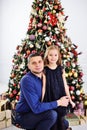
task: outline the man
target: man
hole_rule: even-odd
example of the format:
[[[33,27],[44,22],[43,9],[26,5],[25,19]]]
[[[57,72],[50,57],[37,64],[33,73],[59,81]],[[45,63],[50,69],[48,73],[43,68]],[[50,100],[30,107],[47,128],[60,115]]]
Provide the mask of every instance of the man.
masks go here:
[[[63,106],[67,107],[67,106],[69,102],[68,96],[65,96],[58,100],[50,102],[43,102],[41,101],[42,95],[42,81],[43,73],[44,63],[42,58],[39,54],[35,53],[30,55],[28,61],[28,67],[30,71],[25,75],[23,77],[20,82],[20,88],[21,94],[20,92],[20,97],[19,101],[16,106],[16,121],[23,127],[21,128],[28,129],[33,129],[35,128],[37,130],[50,130],[50,129],[54,124],[56,121],[58,115],[57,114],[53,109],[57,108],[59,106]]]

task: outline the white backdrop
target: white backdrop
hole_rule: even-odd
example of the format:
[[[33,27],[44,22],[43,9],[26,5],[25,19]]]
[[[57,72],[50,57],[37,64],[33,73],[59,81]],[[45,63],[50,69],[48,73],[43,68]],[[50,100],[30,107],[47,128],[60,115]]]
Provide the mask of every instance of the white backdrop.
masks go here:
[[[24,39],[26,34],[29,21],[29,16],[31,9],[31,5],[33,0],[0,0],[0,49],[1,47],[0,52],[0,93],[8,89],[8,82],[12,66],[12,58],[16,50],[16,46],[19,44],[21,44],[21,40]],[[87,56],[87,42],[86,38],[87,32],[86,34],[87,28],[87,13],[86,15],[87,9],[87,0],[61,0],[62,5],[64,9],[65,15],[68,15],[69,17],[65,25],[67,29],[67,35],[71,38],[72,42],[76,44],[78,47],[78,52],[82,52],[82,55],[79,56],[79,63],[83,70],[84,75],[83,78],[84,83],[83,88],[86,94],[87,92],[87,70],[86,58]]]

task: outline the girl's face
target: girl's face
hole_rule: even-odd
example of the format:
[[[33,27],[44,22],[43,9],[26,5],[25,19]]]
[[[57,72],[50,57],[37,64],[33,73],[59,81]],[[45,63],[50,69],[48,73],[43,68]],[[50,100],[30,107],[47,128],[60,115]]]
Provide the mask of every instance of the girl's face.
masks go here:
[[[49,51],[48,54],[48,59],[49,63],[54,64],[56,64],[58,60],[58,51],[55,49],[53,49]]]

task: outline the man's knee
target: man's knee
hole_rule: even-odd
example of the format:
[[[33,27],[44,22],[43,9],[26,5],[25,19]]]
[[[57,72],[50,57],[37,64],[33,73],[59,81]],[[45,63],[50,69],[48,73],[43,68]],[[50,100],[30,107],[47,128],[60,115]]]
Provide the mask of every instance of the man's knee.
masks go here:
[[[53,122],[54,123],[55,123],[57,119],[57,115],[58,116],[56,111],[52,110],[50,112],[50,118]]]
[[[64,124],[66,130],[69,126],[69,123],[65,118],[63,122]]]

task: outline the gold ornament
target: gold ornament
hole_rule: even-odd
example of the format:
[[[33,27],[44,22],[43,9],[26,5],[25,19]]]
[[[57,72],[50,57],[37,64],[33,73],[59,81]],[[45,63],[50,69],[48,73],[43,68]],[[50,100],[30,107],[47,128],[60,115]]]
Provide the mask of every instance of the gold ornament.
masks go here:
[[[87,99],[85,102],[84,100],[84,105],[87,106]]]
[[[72,76],[72,72],[68,72],[70,73],[67,75]]]
[[[79,77],[78,76],[77,72],[75,72],[74,75],[75,78]]]
[[[68,77],[68,73],[65,73],[65,77]]]

